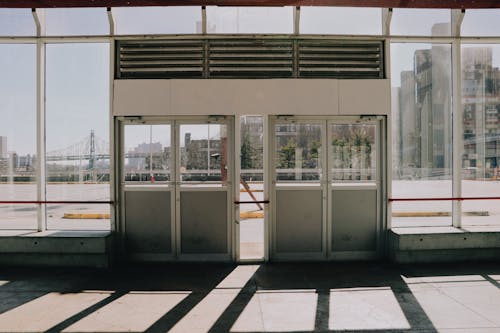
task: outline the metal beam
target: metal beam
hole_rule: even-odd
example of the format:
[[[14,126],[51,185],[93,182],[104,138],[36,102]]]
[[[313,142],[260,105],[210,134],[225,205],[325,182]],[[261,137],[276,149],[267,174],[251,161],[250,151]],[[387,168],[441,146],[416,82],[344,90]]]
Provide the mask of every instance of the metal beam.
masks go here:
[[[119,7],[152,6],[339,6],[362,7],[399,8],[439,8],[462,9],[487,8],[500,8],[500,1],[496,0],[442,0],[438,1],[434,0],[0,0],[0,7],[9,8],[54,8],[77,7]]]

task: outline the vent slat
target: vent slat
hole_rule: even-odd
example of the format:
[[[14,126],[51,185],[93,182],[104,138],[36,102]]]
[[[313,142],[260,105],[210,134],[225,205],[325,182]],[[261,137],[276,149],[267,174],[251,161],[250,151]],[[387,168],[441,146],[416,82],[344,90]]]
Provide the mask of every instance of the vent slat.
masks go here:
[[[307,78],[384,78],[383,41],[339,40],[324,38],[320,39],[298,38],[246,37],[238,38],[170,39],[117,41],[116,78],[269,78],[282,78],[286,77]]]

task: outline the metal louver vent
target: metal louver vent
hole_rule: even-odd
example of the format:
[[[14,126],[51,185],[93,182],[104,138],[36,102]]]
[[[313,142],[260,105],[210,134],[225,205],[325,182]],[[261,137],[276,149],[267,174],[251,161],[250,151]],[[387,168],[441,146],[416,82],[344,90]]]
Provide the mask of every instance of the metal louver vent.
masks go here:
[[[241,78],[255,78],[259,77],[270,78],[292,77],[294,72],[293,67],[293,42],[290,40],[267,40],[249,39],[247,40],[217,40],[209,41],[208,68],[210,77]]]
[[[313,77],[317,78],[321,77],[336,78],[383,78],[383,72],[382,41],[367,41],[361,42],[330,40],[299,40],[299,53],[298,51],[299,62],[298,77]]]
[[[348,78],[369,79],[384,78],[384,69],[383,40],[347,40],[299,38],[247,37],[237,38],[199,38],[148,40],[117,40],[116,55],[116,78],[162,78],[166,79],[177,78],[334,78],[339,79]]]
[[[203,77],[204,47],[205,44],[203,40],[153,40],[149,41],[117,41],[118,58],[117,67],[117,77],[122,78],[199,78]]]

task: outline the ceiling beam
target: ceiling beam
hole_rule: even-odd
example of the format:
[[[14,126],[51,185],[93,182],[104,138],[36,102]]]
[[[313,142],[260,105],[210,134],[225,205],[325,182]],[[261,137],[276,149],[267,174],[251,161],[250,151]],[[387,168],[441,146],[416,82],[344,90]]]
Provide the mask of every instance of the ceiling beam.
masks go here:
[[[444,8],[457,9],[500,8],[500,0],[382,0],[0,0],[0,8],[54,8],[77,7],[123,7],[146,6],[209,6],[213,5],[224,6],[340,6],[363,7],[398,8]]]

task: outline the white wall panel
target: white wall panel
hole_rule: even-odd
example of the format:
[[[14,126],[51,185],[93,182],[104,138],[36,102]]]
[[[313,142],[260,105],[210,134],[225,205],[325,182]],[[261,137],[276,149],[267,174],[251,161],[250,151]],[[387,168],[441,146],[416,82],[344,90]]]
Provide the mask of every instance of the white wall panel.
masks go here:
[[[180,80],[115,80],[113,115],[119,116],[204,115],[223,114],[227,115],[248,114],[269,114],[278,115],[283,114],[306,115],[349,115],[362,114],[381,115],[390,113],[390,85],[388,80],[343,80],[321,79],[218,79],[202,80],[192,79]]]
[[[339,109],[341,115],[386,115],[390,113],[390,80],[372,79],[374,80],[339,80],[339,89],[338,93],[339,99]]]

